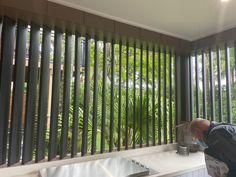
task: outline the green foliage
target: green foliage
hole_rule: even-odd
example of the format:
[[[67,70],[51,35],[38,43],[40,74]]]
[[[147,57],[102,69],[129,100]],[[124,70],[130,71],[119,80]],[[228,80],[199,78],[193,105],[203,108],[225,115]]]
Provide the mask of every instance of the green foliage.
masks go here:
[[[163,67],[164,61],[164,54],[161,55],[161,61],[157,57],[157,52],[155,59],[156,60],[154,68],[155,72],[155,89],[153,94],[152,75],[153,63],[152,52],[149,50],[149,57],[146,56],[146,50],[143,51],[142,72],[142,79],[140,68],[141,61],[140,57],[140,49],[137,49],[136,54],[136,66],[134,66],[134,49],[130,46],[129,50],[128,67],[129,67],[128,74],[128,81],[129,85],[128,90],[128,146],[130,147],[134,144],[140,144],[140,137],[141,125],[142,127],[142,137],[143,143],[146,143],[147,132],[148,134],[148,141],[152,144],[152,131],[153,122],[152,113],[154,108],[155,124],[155,130],[156,143],[158,140],[158,135],[159,131],[163,134],[164,125],[163,116],[163,99],[164,101],[163,92],[163,73],[166,72],[167,96],[166,101],[167,121],[169,117],[169,92],[168,59],[169,55],[166,56],[167,60],[167,69],[165,72]],[[82,80],[80,86],[79,102],[78,147],[78,152],[82,151],[81,150],[82,139],[83,121],[84,99],[88,99],[89,103],[88,130],[88,150],[89,153],[91,149],[92,137],[93,102],[94,76],[94,40],[91,41],[90,56],[90,98],[84,98],[84,83],[83,81],[84,73],[82,73]],[[97,115],[97,126],[96,143],[97,151],[100,151],[101,136],[102,106],[103,98],[102,94],[103,86],[103,60],[104,56],[103,49],[103,43],[99,41],[98,44],[98,68]],[[112,58],[111,53],[111,44],[107,42],[106,47],[107,54],[105,58],[107,63],[106,88],[106,93],[105,97],[106,101],[106,113],[105,132],[103,132],[105,139],[105,150],[108,150],[110,138],[110,126],[111,97],[111,62]],[[118,145],[118,122],[119,100],[119,47],[116,43],[115,46],[114,91],[114,126],[112,130],[113,132],[113,149],[116,149]],[[126,46],[122,46],[121,86],[121,128],[120,126],[121,134],[121,148],[125,146],[126,101],[126,71],[127,53]],[[72,81],[71,88],[71,104],[69,114],[68,140],[67,151],[69,154],[71,150],[72,129],[73,121],[73,107],[74,95],[73,91],[74,81]],[[59,116],[57,145],[58,153],[60,152],[60,142],[62,123],[61,113]],[[161,130],[158,130],[158,112],[159,108],[158,97],[158,91],[161,91],[161,110],[162,114],[160,118],[161,120]],[[172,118],[173,136],[175,139],[174,104],[174,94],[172,97]],[[161,81],[162,87],[158,89],[158,65],[159,60],[161,66]],[[140,100],[140,81],[141,79],[143,84],[142,87],[142,100]],[[173,78],[172,79],[172,93],[174,93],[174,76],[172,71]],[[152,107],[152,95],[155,94],[154,99],[154,107]],[[136,101],[134,105],[134,88],[136,92]],[[135,130],[133,129],[134,125],[133,126],[134,118],[136,121]],[[135,131],[135,142],[133,142],[133,134]],[[146,130],[147,122],[149,125],[149,131]],[[135,89],[133,84],[134,78],[136,81]],[[169,132],[169,120],[166,127]],[[136,74],[134,77],[134,67],[136,68]],[[49,138],[49,130],[47,133],[47,141]],[[174,66],[172,61],[172,70],[174,70]],[[136,117],[134,117],[134,108],[135,110]],[[169,133],[168,134],[168,140],[170,137]],[[148,81],[147,78],[147,73],[148,75]]]

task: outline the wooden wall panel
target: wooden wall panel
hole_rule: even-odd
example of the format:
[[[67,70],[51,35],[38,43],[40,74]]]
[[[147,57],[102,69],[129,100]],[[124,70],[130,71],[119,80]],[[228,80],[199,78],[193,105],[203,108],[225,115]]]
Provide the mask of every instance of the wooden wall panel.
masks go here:
[[[114,31],[116,34],[123,35],[135,38],[139,38],[140,36],[140,29],[136,27],[123,23],[117,22],[115,22],[115,27]]]
[[[208,36],[198,40],[192,42],[192,45],[193,49],[205,48],[206,47],[213,46],[217,44],[223,44],[223,43],[236,40],[236,28],[233,28],[228,30],[212,35]]]
[[[1,5],[7,7],[15,8],[17,9],[26,11],[39,14],[46,14],[47,5],[47,1],[45,0],[1,0]]]
[[[114,21],[112,20],[107,19],[99,16],[88,13],[84,13],[84,25],[91,28],[99,29],[103,29],[105,33],[106,32],[114,32]]]
[[[106,35],[108,40],[113,36],[124,39],[134,40],[150,42],[160,45],[164,45],[171,48],[175,48],[177,52],[185,54],[186,50],[181,49],[186,46],[190,46],[192,44],[190,42],[178,38],[144,29],[110,19],[91,14],[83,11],[44,0],[0,0],[0,15],[5,15],[9,16],[14,19],[19,18],[29,22],[33,21],[38,24],[42,26],[43,24],[53,28],[56,26],[64,31],[66,30],[73,32],[77,31],[84,35],[86,33],[92,36],[96,35],[100,37]]]

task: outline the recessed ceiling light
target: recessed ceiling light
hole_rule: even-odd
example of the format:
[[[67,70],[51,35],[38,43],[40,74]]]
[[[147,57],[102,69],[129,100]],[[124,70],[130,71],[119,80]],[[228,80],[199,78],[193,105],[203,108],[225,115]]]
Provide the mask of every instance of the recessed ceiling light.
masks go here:
[[[221,0],[221,2],[228,2],[230,0]]]

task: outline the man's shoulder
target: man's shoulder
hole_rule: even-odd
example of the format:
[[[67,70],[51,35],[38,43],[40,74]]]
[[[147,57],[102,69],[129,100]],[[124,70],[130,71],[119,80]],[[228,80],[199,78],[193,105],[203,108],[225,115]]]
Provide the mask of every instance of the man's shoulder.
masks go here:
[[[215,132],[219,132],[217,131],[222,132],[236,132],[236,126],[235,124],[221,123],[214,123],[212,128],[210,132],[210,133]]]
[[[215,124],[209,133],[209,137],[210,139],[212,138],[216,139],[215,138],[220,136],[221,137],[227,138],[228,137],[233,138],[231,137],[236,137],[236,125],[234,124],[220,123],[216,123],[218,124]]]

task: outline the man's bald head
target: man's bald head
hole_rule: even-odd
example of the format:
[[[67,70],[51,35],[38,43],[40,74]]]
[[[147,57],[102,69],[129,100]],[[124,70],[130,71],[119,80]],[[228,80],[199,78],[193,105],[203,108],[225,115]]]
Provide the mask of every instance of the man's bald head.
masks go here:
[[[210,121],[209,121],[205,119],[199,118],[195,118],[197,119],[192,120],[190,125],[191,133],[194,137],[200,139],[204,139],[203,133],[209,129],[210,125]]]

